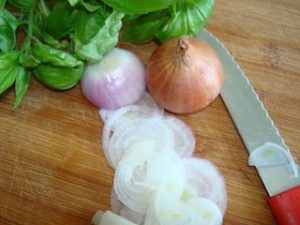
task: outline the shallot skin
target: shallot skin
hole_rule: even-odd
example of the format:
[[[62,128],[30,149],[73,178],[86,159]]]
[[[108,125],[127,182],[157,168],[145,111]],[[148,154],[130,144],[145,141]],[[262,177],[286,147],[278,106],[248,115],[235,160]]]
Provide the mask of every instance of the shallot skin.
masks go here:
[[[142,96],[145,91],[146,86],[145,81],[145,68],[143,64],[136,55],[126,50],[118,48],[115,48],[110,52],[98,63],[88,65],[81,80],[81,89],[84,95],[91,103],[100,108],[109,109],[116,109],[120,107],[134,103]]]
[[[201,110],[210,104],[219,94],[223,83],[223,71],[222,64],[217,54],[211,46],[205,42],[190,36],[185,36],[173,39],[163,44],[157,48],[151,56],[147,65],[146,76],[146,80],[147,88],[154,98],[161,106],[169,111],[180,114],[191,113]]]

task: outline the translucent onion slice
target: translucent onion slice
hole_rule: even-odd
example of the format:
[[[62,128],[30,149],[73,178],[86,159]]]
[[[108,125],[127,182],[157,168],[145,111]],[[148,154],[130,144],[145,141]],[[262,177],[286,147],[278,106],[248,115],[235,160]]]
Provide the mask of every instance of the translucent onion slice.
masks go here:
[[[156,194],[154,194],[150,200],[150,201],[149,205],[145,214],[144,223],[143,225],[161,225],[160,222],[159,222],[156,214],[155,205]]]
[[[105,148],[106,154],[112,164],[113,168],[117,167],[124,154],[128,151],[129,148],[137,142],[145,140],[150,140],[154,141],[155,145],[154,150],[159,152],[168,151],[171,149],[174,149],[174,137],[171,128],[161,121],[161,118],[157,117],[145,119],[140,118],[136,119],[132,119],[131,121],[118,127],[113,134],[112,134],[107,147]]]
[[[152,200],[151,204],[150,204],[146,214],[145,221],[144,225],[176,225],[200,225],[198,217],[196,213],[186,204],[179,199],[169,194],[162,190],[159,190],[155,195]]]
[[[124,205],[124,204],[119,201],[116,194],[114,190],[114,188],[112,188],[111,195],[110,204],[111,202],[111,208],[113,212],[118,213]]]
[[[192,198],[198,197],[198,192],[195,188],[194,186],[190,185],[189,184],[188,182],[184,188],[183,193],[181,196],[181,200],[185,202]]]
[[[216,166],[207,160],[196,158],[186,158],[182,160],[186,168],[187,180],[187,186],[185,190],[184,194],[182,198],[184,200],[188,200],[189,198],[188,196],[194,197],[196,192],[198,197],[202,197],[207,198],[211,200],[220,207],[223,214],[225,212],[227,204],[227,196],[225,184],[224,180],[222,176]]]
[[[144,219],[145,215],[146,214],[142,214],[135,211],[125,206],[123,206],[119,211],[119,215],[136,224],[143,224]]]
[[[124,108],[129,108],[128,112],[124,114],[125,117],[132,118],[140,116],[142,114],[151,116],[152,115],[158,115],[162,116],[164,114],[164,110],[159,106],[158,105],[149,93],[145,92],[142,97],[142,98],[138,100],[135,104],[127,106],[121,107]],[[114,110],[109,110],[101,109],[100,111],[99,109],[99,114],[104,123],[117,111],[120,109]],[[138,108],[144,109],[146,110],[139,110],[129,109],[133,106],[138,106]]]
[[[113,188],[111,194],[111,207],[113,212],[125,218],[134,223],[139,224],[143,224],[144,218],[145,215],[137,212],[129,208],[119,201],[115,192]]]
[[[109,118],[104,125],[103,129],[102,138],[102,145],[105,156],[109,163],[112,165],[111,161],[108,154],[108,147],[110,138],[112,134],[117,127],[123,125],[127,125],[125,124],[132,121],[132,119],[130,118],[125,119],[124,115],[128,113],[129,112],[147,112],[147,109],[140,106],[136,106],[132,105],[134,106],[127,106],[119,109],[114,112]]]
[[[162,117],[164,113],[164,110],[158,106],[151,96],[145,92],[143,96],[137,103],[133,105],[125,106],[117,110],[99,110],[100,117],[101,117],[105,124],[103,130],[102,141],[102,145],[105,151],[107,147],[110,136],[113,131],[119,126],[128,122],[135,118],[139,118],[158,117]],[[111,161],[108,159],[109,163]]]
[[[173,132],[175,142],[174,144],[175,148],[175,152],[177,152],[179,156],[186,157],[191,156],[193,153],[195,146],[196,142],[195,137],[191,129],[181,120],[176,117],[166,116],[164,118],[164,123],[165,123],[169,126],[170,126]]]
[[[281,146],[277,144],[269,142],[268,142],[263,145],[259,147],[252,151],[249,157],[249,162],[248,160],[249,165],[259,167],[277,166],[280,165],[289,164],[294,177],[298,177],[299,169],[293,158],[293,157],[289,151]]]
[[[187,202],[182,201],[179,199],[173,197],[167,193],[162,192],[164,191],[159,191],[154,197],[147,211],[144,225],[166,225],[170,224],[183,225],[221,225],[223,217],[222,213],[219,207],[212,201],[206,198],[197,197],[189,199]]]
[[[115,177],[114,188],[118,199],[125,205],[131,209],[142,214],[144,214],[149,203],[151,195],[159,189],[164,191],[175,198],[180,198],[186,184],[186,174],[181,160],[177,154],[173,151],[157,152],[153,150],[153,142],[148,141],[140,142],[131,147],[129,152],[125,154],[124,158],[120,162],[119,166],[117,168]]]
[[[116,194],[118,199],[125,205],[131,209],[141,214],[145,213],[147,207],[152,194],[152,190],[142,185],[137,184],[145,179],[145,163],[147,159],[153,150],[154,145],[153,141],[146,140],[148,141],[138,142],[130,148],[129,152],[126,153],[120,163],[116,170],[114,181],[114,190]]]
[[[147,160],[145,180],[138,183],[144,185],[156,191],[163,191],[170,195],[174,198],[180,198],[183,192],[184,188],[186,184],[186,176],[184,166],[182,161],[176,153],[172,151],[167,152],[161,152],[163,153],[155,152],[152,153]]]
[[[192,209],[191,210],[195,211],[197,216],[198,216],[199,222],[198,224],[209,225],[221,225],[222,223],[223,218],[222,213],[219,207],[212,201],[206,198],[201,198],[197,197],[199,198],[192,198],[187,201],[186,204],[188,206]]]
[[[108,140],[109,143],[105,150],[112,165],[115,169],[123,155],[129,147],[137,141],[144,139],[152,139],[156,141],[158,151],[163,151],[167,149],[171,149],[176,151],[180,156],[191,156],[193,152],[195,145],[195,138],[192,132],[188,126],[182,121],[174,117],[173,119],[171,116],[162,118],[160,117],[142,118],[132,119],[121,125],[115,131],[111,136],[111,140]]]

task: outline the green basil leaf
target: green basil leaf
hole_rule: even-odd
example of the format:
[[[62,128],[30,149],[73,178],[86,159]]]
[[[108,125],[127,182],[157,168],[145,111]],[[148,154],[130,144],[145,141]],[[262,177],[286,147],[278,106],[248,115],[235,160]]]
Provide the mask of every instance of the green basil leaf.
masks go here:
[[[27,9],[27,10],[31,9],[34,5],[34,0],[8,0],[9,3],[13,6],[17,8],[23,9]]]
[[[49,6],[52,4],[53,4],[54,1],[51,1],[50,5],[48,0],[47,3],[43,0],[39,0],[37,4],[37,8],[36,13],[42,14],[41,15],[43,18],[47,18],[50,14]]]
[[[17,74],[18,62],[19,52],[14,51],[6,53],[0,55],[0,95],[10,87],[12,86],[15,81],[16,75]]]
[[[110,6],[119,11],[123,12],[127,14],[142,14],[150,12],[159,10],[164,9],[177,2],[182,2],[182,0],[156,0],[155,2],[152,0],[142,0],[144,1],[138,0],[103,0],[106,4]]]
[[[6,2],[6,0],[0,0],[0,12],[3,10]]]
[[[81,44],[87,44],[90,40],[92,38],[95,36],[101,27],[103,27],[105,23],[105,19],[111,14],[108,12],[103,8],[101,8],[94,12],[89,12],[83,11],[83,10],[78,13],[78,15],[75,27],[74,35],[74,39],[80,41]]]
[[[162,28],[168,21],[168,17],[167,12],[166,10],[163,10],[159,11],[143,15],[129,22],[122,34],[122,40],[126,42],[132,42],[130,43],[140,44],[145,43],[150,41],[155,37],[155,33],[159,32]]]
[[[4,52],[9,52],[7,51],[13,50],[16,44],[16,36],[15,32],[19,24],[17,19],[8,11],[4,9],[0,15],[0,50]]]
[[[46,86],[47,86],[54,89],[61,90],[66,90],[71,88],[75,86],[79,81],[82,75],[84,67],[83,65],[74,68],[62,67],[56,67],[51,65],[45,64],[40,64],[37,68],[35,72],[35,77],[42,83]]]
[[[10,67],[18,62],[18,59],[20,55],[20,52],[18,51],[11,51],[9,52],[0,54],[0,75],[4,70],[4,72]]]
[[[23,67],[28,68],[34,68],[38,66],[41,62],[41,61],[34,57],[31,50],[25,50],[27,51],[22,51],[20,56],[19,58],[19,62]]]
[[[40,43],[39,43],[34,46],[32,51],[35,58],[41,62],[50,64],[54,66],[63,67],[70,67],[70,68],[78,66],[82,64],[82,62],[78,60],[72,55],[67,52],[51,47],[51,46]]]
[[[19,25],[19,21],[18,20],[12,13],[7,10],[3,10],[2,15],[0,15],[4,17],[3,18],[7,21],[14,31],[16,30]]]
[[[60,49],[65,49],[69,47],[70,43],[66,40],[60,40],[60,41],[55,39],[55,38],[45,32],[44,31],[42,38],[43,41],[47,44],[55,48]]]
[[[2,72],[0,75],[0,94],[1,94],[7,90],[8,88],[12,86],[14,82],[16,77],[15,68],[13,67],[9,69],[5,72]]]
[[[186,34],[193,34],[197,32],[202,28],[203,28],[210,16],[214,6],[214,0],[188,0],[186,1],[177,3],[171,7],[172,11],[172,17],[169,21],[163,28],[162,30],[156,33],[156,37],[161,41],[166,41],[172,38]]]
[[[17,71],[18,69],[15,81],[15,93],[16,95],[14,104],[13,108],[16,109],[22,102],[28,89],[30,82],[30,76],[28,72],[23,67],[19,66],[17,67]]]
[[[52,36],[57,39],[60,39],[67,36],[68,35],[73,31],[78,11],[77,9],[73,7],[67,2],[56,2],[49,16],[46,21],[45,31]]]
[[[99,29],[95,36],[91,38],[87,44],[82,43],[80,39],[75,38],[74,40],[75,52],[78,57],[84,60],[91,62],[95,62],[99,61],[103,58],[104,54],[111,50],[114,46],[115,47],[118,41],[118,37],[122,24],[122,19],[125,14],[115,11],[114,11],[106,18],[104,26]]]
[[[80,0],[68,0],[68,1],[71,6],[75,6],[79,1]]]
[[[42,38],[43,32],[45,28],[45,20],[46,18],[41,14],[43,13],[37,12],[35,14],[34,12],[33,19],[33,29],[35,34],[38,38]]]
[[[93,12],[97,10],[102,8],[103,7],[102,4],[98,4],[100,3],[94,0],[84,1],[85,0],[80,0],[80,5],[88,11],[91,12]]]
[[[5,71],[5,68],[15,63],[17,63],[17,61],[20,55],[20,51],[11,51],[9,52],[0,54],[0,71],[4,69]]]
[[[45,31],[45,21],[47,18],[45,15],[39,12],[35,13],[34,16],[33,22],[34,28],[34,33],[37,38],[41,40],[45,43],[55,48],[60,49],[65,49],[69,47],[69,42],[66,40],[61,40],[61,41],[56,39]]]
[[[18,61],[20,56],[20,52],[18,51],[12,51],[2,54],[0,54],[0,94],[1,94],[9,88],[15,83],[15,88],[16,96],[14,105],[14,109],[18,107],[21,103],[24,97],[29,85],[29,76],[25,68],[20,65]]]

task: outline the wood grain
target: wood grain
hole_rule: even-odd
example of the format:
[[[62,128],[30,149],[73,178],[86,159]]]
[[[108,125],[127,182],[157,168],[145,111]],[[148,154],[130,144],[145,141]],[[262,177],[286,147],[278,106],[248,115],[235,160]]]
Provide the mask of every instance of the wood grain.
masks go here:
[[[47,89],[33,80],[25,100],[21,107],[16,111],[12,111],[13,89],[0,97],[0,225],[33,225],[37,224],[74,225],[90,224],[91,217],[97,209],[110,209],[110,194],[113,176],[113,171],[106,162],[101,151],[100,140],[102,129],[102,123],[99,119],[97,109],[91,105],[82,97],[79,86],[67,92],[55,92]],[[218,0],[212,17],[207,26],[229,49],[246,73],[257,91],[282,135],[292,151],[297,161],[300,162],[300,22],[300,0],[229,0]],[[211,160],[219,167],[225,177],[229,200],[228,207],[224,220],[224,225],[270,225],[276,223],[266,202],[267,194],[254,168],[247,166],[247,154],[240,138],[222,101],[219,97],[206,109],[197,113],[179,117],[191,126],[197,137],[197,146],[195,155]],[[131,46],[130,48],[140,55],[145,62],[155,47],[154,43],[142,46]]]

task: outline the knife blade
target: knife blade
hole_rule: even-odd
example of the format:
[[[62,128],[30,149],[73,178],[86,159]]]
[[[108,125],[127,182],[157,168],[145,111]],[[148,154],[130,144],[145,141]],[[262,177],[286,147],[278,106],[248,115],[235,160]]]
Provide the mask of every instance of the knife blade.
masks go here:
[[[277,165],[261,166],[256,166],[259,175],[269,195],[268,203],[270,205],[274,215],[280,225],[300,225],[300,186],[299,167],[291,155],[290,151],[280,134],[273,121],[270,117],[266,109],[252,85],[247,77],[228,50],[214,35],[204,29],[195,36],[209,43],[217,52],[223,64],[224,74],[224,83],[221,92],[221,96],[248,151],[250,155],[256,150],[265,146],[271,143],[271,146],[277,146],[284,151],[286,155],[290,156],[288,161]]]

